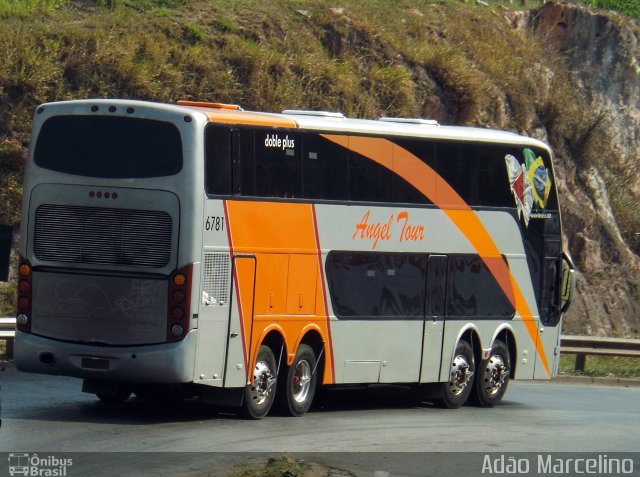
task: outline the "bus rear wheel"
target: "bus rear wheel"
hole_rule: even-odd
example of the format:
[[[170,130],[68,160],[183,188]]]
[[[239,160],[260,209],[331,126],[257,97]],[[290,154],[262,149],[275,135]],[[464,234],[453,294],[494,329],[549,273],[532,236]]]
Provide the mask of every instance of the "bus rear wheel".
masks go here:
[[[311,347],[305,344],[301,344],[298,349],[292,365],[289,368],[285,383],[285,392],[286,406],[283,406],[288,413],[293,416],[300,416],[306,413],[310,407],[314,397],[317,384],[317,374],[315,373],[316,359],[315,353]]]
[[[457,345],[451,365],[449,381],[441,384],[440,396],[437,400],[437,404],[444,408],[455,409],[463,405],[467,400],[471,392],[473,386],[475,371],[475,365],[474,358],[471,346],[467,341],[460,341]]]
[[[248,417],[255,419],[261,419],[268,413],[272,406],[276,395],[277,370],[275,357],[271,349],[267,345],[262,345],[259,349],[250,383],[245,387],[243,410]]]
[[[510,355],[507,345],[502,341],[496,340],[493,345],[488,359],[481,362],[475,382],[472,397],[473,403],[483,407],[493,407],[501,401],[506,392],[510,377]]]
[[[110,404],[119,404],[123,403],[128,400],[132,393],[130,389],[124,386],[120,386],[116,393],[104,393],[102,392],[96,393],[96,395],[100,401]]]

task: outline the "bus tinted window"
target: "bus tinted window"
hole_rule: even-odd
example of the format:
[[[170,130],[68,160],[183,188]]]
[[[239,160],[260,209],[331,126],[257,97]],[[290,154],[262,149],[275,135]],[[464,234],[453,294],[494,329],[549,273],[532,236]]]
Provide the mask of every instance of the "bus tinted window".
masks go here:
[[[207,126],[205,141],[205,152],[207,159],[205,162],[205,182],[206,192],[212,194],[228,195],[232,193],[232,134],[230,129],[217,127]]]
[[[132,118],[97,116],[55,116],[45,122],[38,137],[35,149],[35,163],[41,167],[56,171],[80,176],[110,178],[139,178],[168,176],[176,174],[181,170],[183,161],[180,134],[176,126],[166,122]]]
[[[303,135],[303,194],[305,198],[335,200],[349,200],[349,178],[348,174],[349,160],[349,151],[317,134],[308,133]]]
[[[274,198],[296,198],[347,201],[414,203],[430,203],[427,199],[404,179],[391,171],[367,158],[358,155],[316,133],[299,133],[288,130],[276,130],[269,128],[240,128],[232,130],[226,126],[208,125],[206,135],[206,190],[209,194],[250,196]]]
[[[441,316],[453,319],[466,317],[483,318],[511,318],[514,314],[513,295],[509,299],[483,261],[478,255],[438,255],[395,253],[349,252],[331,252],[327,258],[326,268],[332,303],[336,316],[343,318],[379,318]]]
[[[426,139],[412,140],[401,139],[396,142],[424,162],[446,181],[466,203],[472,206],[493,207],[514,207],[514,201],[511,191],[505,156],[510,155],[518,159],[520,163],[525,163],[523,148],[513,145],[489,144],[469,142],[439,141]],[[545,152],[535,151],[536,156],[544,158],[544,163],[548,168],[550,162]],[[554,208],[556,204],[553,187],[547,208]],[[405,201],[412,203],[421,203],[418,198]],[[396,199],[396,194],[394,188],[394,202],[402,202]]]
[[[327,272],[334,309],[337,316],[354,318],[411,317],[422,317],[424,312],[426,261],[426,255],[348,252],[332,252],[327,258]]]
[[[256,174],[254,140],[254,130],[250,129],[240,129],[237,135],[233,135],[233,143],[232,147],[234,156],[236,153],[240,162],[239,167],[234,167],[234,171],[238,170],[240,176],[237,180],[234,176],[234,193],[239,195],[248,196],[256,196]]]
[[[367,158],[362,157],[357,154],[351,153],[349,163],[349,180],[350,200],[355,201],[382,202],[391,202],[392,180],[393,173],[388,169]]]
[[[256,195],[262,197],[289,198],[299,198],[302,194],[302,175],[300,147],[300,135],[287,131],[276,131],[265,129],[256,129],[254,139],[255,143],[254,150]]]
[[[317,132],[301,132],[268,128],[241,128],[230,130],[228,126],[209,126],[207,132],[207,192],[222,195],[236,195],[275,198],[291,198],[388,203],[430,204],[433,197],[426,197],[396,172],[327,139]],[[544,151],[505,144],[489,144],[465,141],[447,141],[427,139],[388,138],[388,144],[394,143],[417,157],[432,169],[470,206],[514,208],[516,204],[509,174],[509,161],[516,161],[526,175],[536,198],[532,209],[553,210],[557,208],[555,188],[551,187],[550,160]],[[393,149],[389,146],[388,155],[393,156]]]
[[[460,143],[452,143],[445,142],[437,144],[437,167],[436,171],[447,183],[451,187],[468,203],[473,194],[472,189],[475,185],[476,177],[474,176],[475,162],[475,149],[467,145]]]
[[[476,255],[449,256],[449,270],[446,312],[447,317],[502,317],[506,318],[513,316],[515,310],[512,302],[505,294],[487,267],[484,261]]]
[[[469,198],[471,204],[476,204],[485,206],[508,207],[513,207],[514,200],[511,194],[505,161],[505,155],[510,154],[514,155],[519,153],[519,148],[515,147],[486,145],[481,145],[477,146],[476,167],[474,173],[476,176],[475,182],[476,186],[475,192],[477,196]]]

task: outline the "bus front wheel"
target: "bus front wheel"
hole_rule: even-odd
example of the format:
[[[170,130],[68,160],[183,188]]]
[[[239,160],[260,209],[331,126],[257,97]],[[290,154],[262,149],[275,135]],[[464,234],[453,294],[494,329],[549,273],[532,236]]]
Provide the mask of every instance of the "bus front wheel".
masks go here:
[[[272,349],[265,345],[263,345],[259,348],[250,383],[245,387],[244,404],[244,410],[246,415],[254,419],[260,419],[268,413],[273,404],[276,392],[277,372],[276,361]]]
[[[475,365],[474,358],[471,346],[467,341],[460,341],[457,346],[455,351],[450,370],[449,381],[441,384],[440,397],[436,400],[440,406],[450,409],[454,409],[458,408],[464,404],[469,396],[473,386],[475,371]]]
[[[289,368],[285,383],[286,411],[293,416],[300,416],[306,413],[311,406],[315,392],[317,383],[317,374],[315,373],[316,361],[315,353],[311,347],[305,344],[301,344],[298,349],[292,365]]]

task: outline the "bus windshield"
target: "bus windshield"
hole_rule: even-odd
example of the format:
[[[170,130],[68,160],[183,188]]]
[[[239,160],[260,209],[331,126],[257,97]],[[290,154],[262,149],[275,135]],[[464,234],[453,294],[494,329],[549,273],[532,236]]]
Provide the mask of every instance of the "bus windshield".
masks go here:
[[[179,131],[175,125],[166,122],[136,118],[73,115],[52,117],[45,122],[39,134],[34,153],[35,163],[40,167],[64,173],[88,177],[111,178],[139,178],[169,176],[176,174],[182,169],[182,145]]]

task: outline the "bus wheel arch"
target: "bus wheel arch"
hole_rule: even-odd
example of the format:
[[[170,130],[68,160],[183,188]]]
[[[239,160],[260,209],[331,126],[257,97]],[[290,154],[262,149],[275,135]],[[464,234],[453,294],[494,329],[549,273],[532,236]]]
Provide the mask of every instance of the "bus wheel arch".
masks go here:
[[[278,371],[286,365],[288,348],[287,343],[280,329],[272,329],[261,339],[261,345],[268,346],[272,351],[275,357]]]

